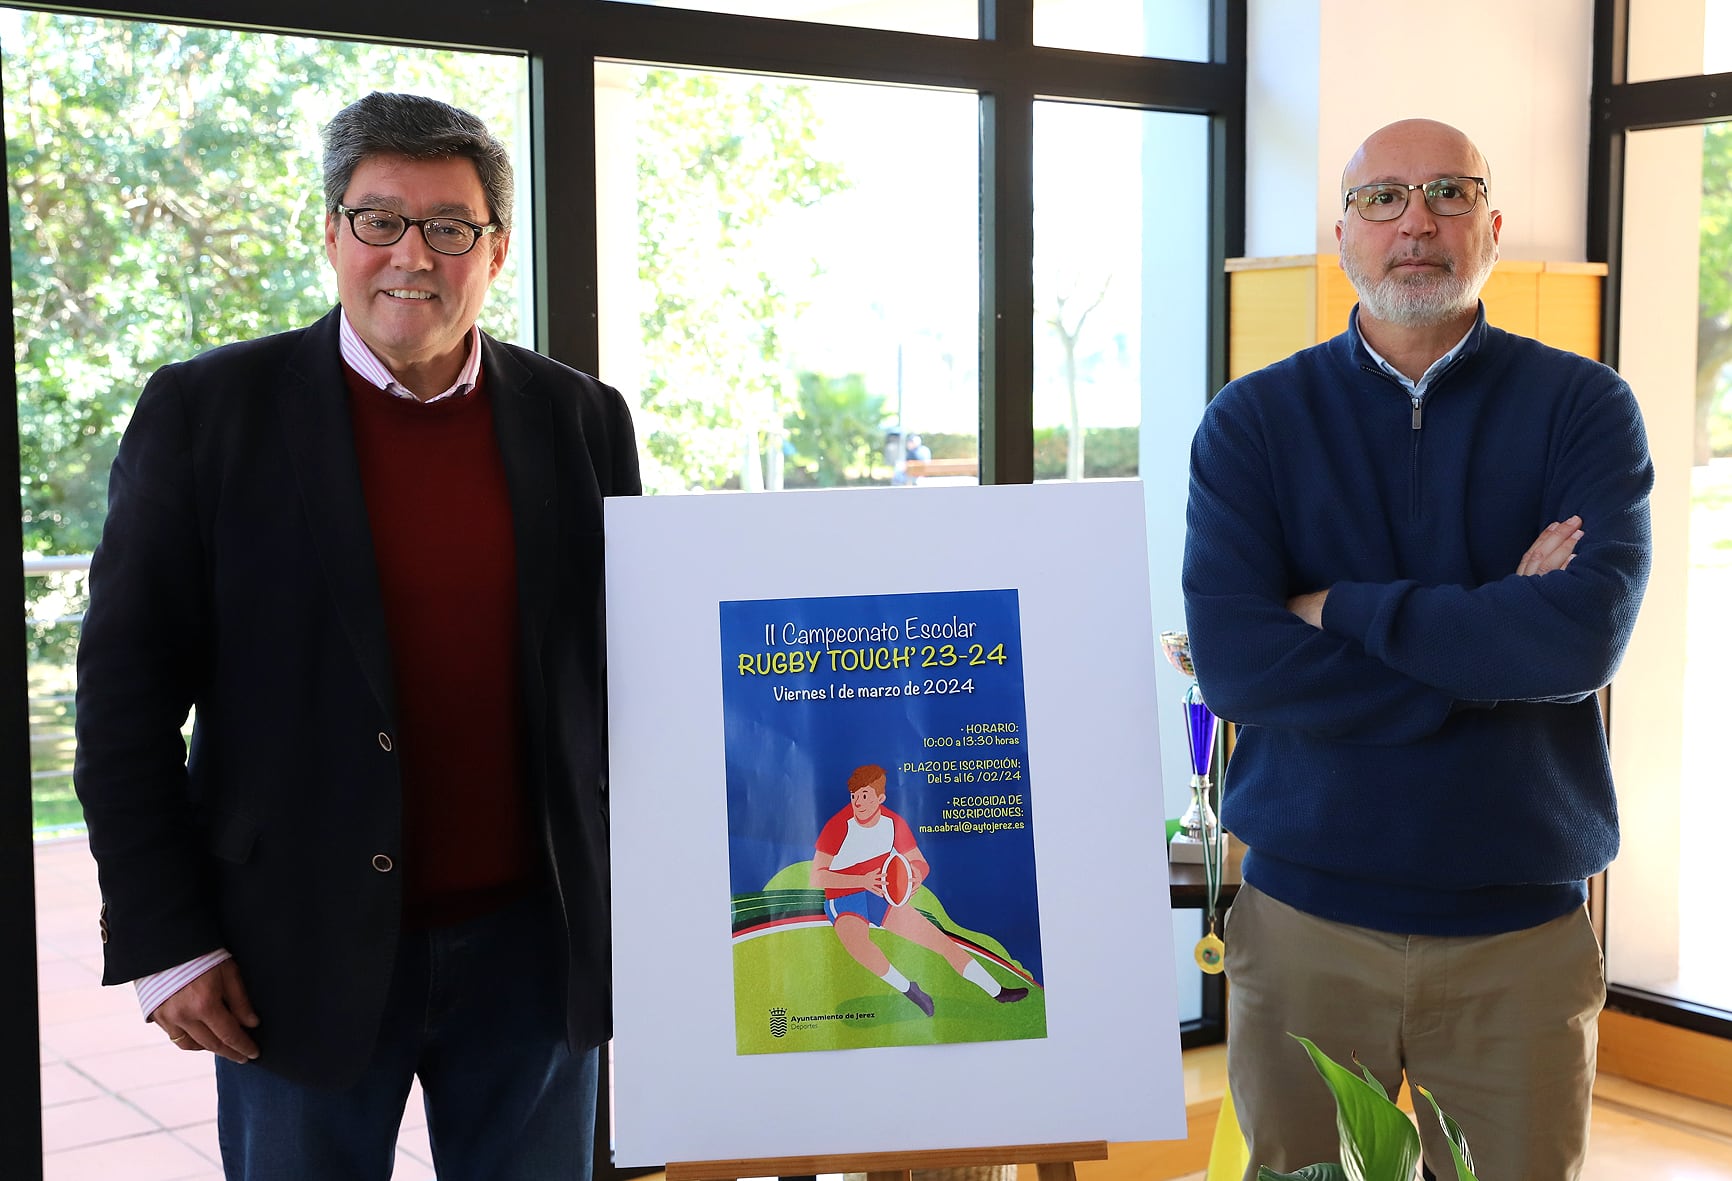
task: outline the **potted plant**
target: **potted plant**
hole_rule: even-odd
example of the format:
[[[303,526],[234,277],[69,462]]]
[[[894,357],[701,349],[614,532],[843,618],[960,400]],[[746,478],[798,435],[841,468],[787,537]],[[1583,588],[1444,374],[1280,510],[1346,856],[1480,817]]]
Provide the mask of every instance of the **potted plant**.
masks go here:
[[[1342,1164],[1326,1163],[1312,1164],[1292,1173],[1278,1173],[1265,1166],[1259,1168],[1258,1181],[1412,1181],[1422,1156],[1418,1132],[1406,1114],[1390,1098],[1383,1086],[1361,1063],[1357,1074],[1332,1060],[1308,1039],[1291,1034],[1304,1048],[1335,1097]],[[1457,1181],[1476,1181],[1468,1147],[1459,1125],[1442,1111],[1429,1091],[1416,1085],[1413,1090],[1427,1101],[1446,1134],[1456,1167]]]

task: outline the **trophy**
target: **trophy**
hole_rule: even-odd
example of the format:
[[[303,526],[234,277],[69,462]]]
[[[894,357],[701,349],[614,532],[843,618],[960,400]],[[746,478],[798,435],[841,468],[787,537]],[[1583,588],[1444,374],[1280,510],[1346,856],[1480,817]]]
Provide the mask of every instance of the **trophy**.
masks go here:
[[[1194,960],[1205,974],[1221,974],[1225,969],[1225,945],[1218,931],[1223,858],[1223,833],[1210,804],[1210,771],[1214,750],[1217,719],[1202,698],[1186,632],[1162,632],[1159,643],[1172,666],[1191,680],[1183,701],[1192,771],[1191,783],[1192,799],[1180,822],[1180,831],[1169,841],[1169,857],[1172,862],[1201,864],[1204,869],[1206,894],[1205,917],[1207,930],[1194,949]]]
[[[1219,826],[1210,802],[1210,771],[1214,753],[1217,719],[1204,701],[1197,683],[1187,633],[1168,631],[1160,634],[1161,647],[1172,666],[1191,680],[1183,701],[1192,771],[1191,783],[1192,799],[1180,821],[1180,830],[1169,843],[1169,857],[1172,862],[1203,864],[1206,852],[1219,837]]]

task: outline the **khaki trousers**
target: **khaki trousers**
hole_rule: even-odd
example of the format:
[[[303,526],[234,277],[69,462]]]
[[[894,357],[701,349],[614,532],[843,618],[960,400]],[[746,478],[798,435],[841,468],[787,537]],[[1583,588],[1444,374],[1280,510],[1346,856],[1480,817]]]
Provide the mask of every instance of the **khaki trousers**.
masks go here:
[[[1397,935],[1322,920],[1285,905],[1247,885],[1236,895],[1226,925],[1229,1087],[1251,1152],[1245,1181],[1254,1181],[1259,1164],[1284,1172],[1340,1157],[1331,1092],[1289,1031],[1306,1037],[1350,1070],[1355,1054],[1393,1096],[1404,1077],[1428,1089],[1464,1132],[1480,1181],[1574,1181],[1585,1159],[1597,1041],[1597,1018],[1605,999],[1604,965],[1585,908],[1535,928],[1492,936],[1446,937]],[[1426,1162],[1437,1177],[1452,1181],[1456,1174],[1446,1141],[1428,1103],[1414,1096]]]

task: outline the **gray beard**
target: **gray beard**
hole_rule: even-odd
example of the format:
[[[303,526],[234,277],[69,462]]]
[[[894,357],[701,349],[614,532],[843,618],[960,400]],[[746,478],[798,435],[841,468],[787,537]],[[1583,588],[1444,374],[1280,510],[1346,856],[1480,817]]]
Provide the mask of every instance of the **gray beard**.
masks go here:
[[[1411,276],[1407,278],[1387,274],[1375,282],[1355,264],[1343,259],[1343,267],[1356,290],[1363,310],[1376,320],[1405,327],[1425,327],[1446,322],[1476,307],[1478,295],[1495,261],[1489,252],[1464,274],[1458,260],[1452,260],[1449,273],[1438,276]]]

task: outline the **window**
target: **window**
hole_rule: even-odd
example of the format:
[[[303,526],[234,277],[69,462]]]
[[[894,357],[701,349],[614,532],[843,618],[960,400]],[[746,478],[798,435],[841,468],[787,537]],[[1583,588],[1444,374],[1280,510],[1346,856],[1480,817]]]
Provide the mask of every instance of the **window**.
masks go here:
[[[1034,9],[1034,40],[1037,45],[1102,52],[1197,61],[1209,61],[1211,6],[1207,0],[1037,0]]]
[[[934,35],[975,38],[979,25],[977,0],[627,0],[632,3],[745,15],[893,30]]]
[[[608,64],[598,70],[598,175],[604,243],[637,242],[635,257],[612,248],[602,278],[602,374],[637,406],[647,489],[653,492],[913,483],[932,478],[906,466],[911,455],[944,459],[971,481],[978,461],[979,374],[979,103],[975,94]]]
[[[1626,842],[1608,878],[1607,974],[1612,984],[1732,1014],[1732,954],[1721,934],[1718,837],[1732,821],[1718,736],[1732,697],[1725,670],[1732,665],[1732,631],[1725,605],[1732,600],[1732,122],[1632,132],[1627,140],[1619,365],[1641,397],[1658,475],[1652,502],[1656,562],[1636,642],[1615,690],[1611,724]]]
[[[1035,95],[1061,103],[1172,104],[1209,142],[1166,157],[1187,175],[1161,183],[1218,202],[1188,245],[1212,262],[1158,273],[1187,287],[1173,306],[1204,319],[1220,299],[1219,257],[1236,251],[1234,149],[1242,134],[1244,0],[1213,0],[1224,35],[1210,65],[1195,0],[1170,28],[1149,3],[1098,8],[1112,32],[1082,29],[1088,5],[1009,0],[995,6],[1000,26],[1024,30],[1024,44],[982,39],[976,0],[739,0],[729,3],[516,5],[481,23],[453,0],[428,0],[425,27],[464,27],[477,52],[432,52],[376,42],[381,26],[365,15],[319,18],[322,41],[302,34],[309,9],[283,0],[146,6],[114,0],[106,20],[0,8],[12,208],[22,527],[31,554],[29,629],[8,648],[8,684],[34,677],[51,731],[36,745],[47,825],[77,822],[64,788],[66,672],[41,656],[69,652],[113,442],[144,376],[164,359],[304,320],[329,306],[315,186],[289,182],[317,159],[317,127],[344,102],[368,88],[429,89],[481,113],[513,143],[523,200],[511,253],[517,271],[496,287],[484,324],[627,388],[647,427],[672,418],[709,465],[695,478],[664,464],[667,489],[770,485],[810,481],[910,481],[1034,478],[1035,340],[1032,214]],[[654,382],[674,371],[646,333],[636,162],[656,137],[645,134],[650,82],[713,85],[730,106],[759,99],[803,108],[733,125],[747,136],[781,124],[809,135],[815,182],[753,226],[749,275],[799,309],[775,343],[776,400],[756,425],[754,466],[743,425],[721,413],[736,394],[710,371],[697,389]],[[21,1013],[37,998],[23,894],[0,894],[0,1002]],[[1225,367],[1203,341],[1219,328],[1211,318],[1182,363],[1141,326],[1112,364]],[[0,1048],[0,1088],[16,1098],[65,1080],[34,1059],[21,1032]],[[94,935],[81,928],[59,947],[43,928],[44,981],[95,975]],[[1149,458],[1148,403],[1106,418],[1096,402],[1083,429],[1134,429],[1142,475],[1177,469]],[[1123,52],[1109,78],[1079,73],[1031,44]],[[28,1145],[39,1129],[26,1103],[0,1107],[0,1142]],[[863,452],[847,408],[880,398],[874,448]],[[23,881],[21,829],[0,842],[0,880]],[[22,751],[30,734],[23,701],[5,712],[3,749]],[[246,24],[250,33],[132,21],[138,14]],[[1190,394],[1190,374],[1162,390],[1199,403],[1212,378]],[[646,392],[666,389],[692,406],[645,405]],[[31,781],[21,766],[1,789],[21,800]],[[933,467],[912,473],[907,460],[923,445]],[[56,68],[83,81],[60,89],[44,75]],[[668,232],[696,234],[667,204]],[[77,169],[63,204],[43,201]],[[65,913],[89,914],[88,886]],[[70,1002],[42,1000],[45,1020]],[[87,1123],[68,1107],[58,1125]],[[797,414],[803,397],[825,414]]]
[[[84,579],[77,558],[94,548],[104,511],[107,470],[134,399],[155,367],[226,342],[309,322],[331,308],[336,291],[324,258],[319,133],[350,95],[387,87],[439,92],[479,113],[527,166],[527,74],[523,59],[0,10],[14,257],[12,276],[20,408],[23,514],[31,584],[32,677],[57,735],[63,722]],[[482,315],[490,333],[524,341],[523,325],[532,322],[523,258],[530,252],[527,195],[533,188],[524,167],[514,249]],[[62,738],[45,735],[35,743],[42,825],[77,824],[67,780],[70,751]]]
[[[24,542],[31,796],[41,914],[36,966],[40,979],[44,1149],[59,1167],[126,1175],[142,1135],[151,1155],[189,1171],[213,1167],[215,1100],[206,1059],[163,1052],[156,1030],[141,1024],[131,989],[97,989],[101,965],[95,930],[94,875],[71,782],[73,663],[90,554],[102,527],[109,465],[137,394],[154,368],[220,344],[308,323],[331,308],[336,292],[324,254],[320,128],[353,95],[385,88],[441,94],[481,115],[521,162],[515,243],[481,320],[490,333],[517,341],[532,319],[524,258],[530,256],[527,68],[523,58],[0,10],[13,257],[12,276]],[[432,1175],[418,1104],[403,1133],[399,1176]],[[198,1090],[186,1087],[186,1067],[196,1067]]]
[[[1732,523],[1728,518],[1728,363],[1732,358],[1732,136],[1718,79],[1693,76],[1732,72],[1732,5],[1723,0],[1631,0],[1601,7],[1597,44],[1613,48],[1627,37],[1627,61],[1598,61],[1594,103],[1609,116],[1595,123],[1591,194],[1605,194],[1591,229],[1612,268],[1608,354],[1637,391],[1657,470],[1652,505],[1655,563],[1643,612],[1611,696],[1610,739],[1624,831],[1623,850],[1607,875],[1605,901],[1607,969],[1613,1007],[1724,1037],[1732,1036],[1732,964],[1710,906],[1722,891],[1713,836],[1727,821],[1719,720],[1727,706],[1726,668],[1732,667],[1732,637],[1724,623]],[[1690,1092],[1725,1101],[1723,1088]],[[1602,1052],[1623,1047],[1603,1037]]]
[[[1210,390],[1206,303],[1197,297],[1209,264],[1206,245],[1207,187],[1181,179],[1203,176],[1208,160],[1208,121],[1197,116],[1043,101],[1036,105],[1034,124],[1034,463],[1036,480],[1141,477],[1144,483],[1154,630],[1184,629],[1180,580],[1189,443]],[[1187,739],[1180,708],[1187,681],[1160,659],[1161,737],[1166,816],[1179,817],[1189,801]],[[1173,920],[1182,1009],[1193,1018],[1202,1012],[1202,977],[1189,967],[1200,915],[1176,910]]]
[[[1629,4],[1627,82],[1639,82],[1687,75],[1732,72],[1732,0],[1636,0]]]

